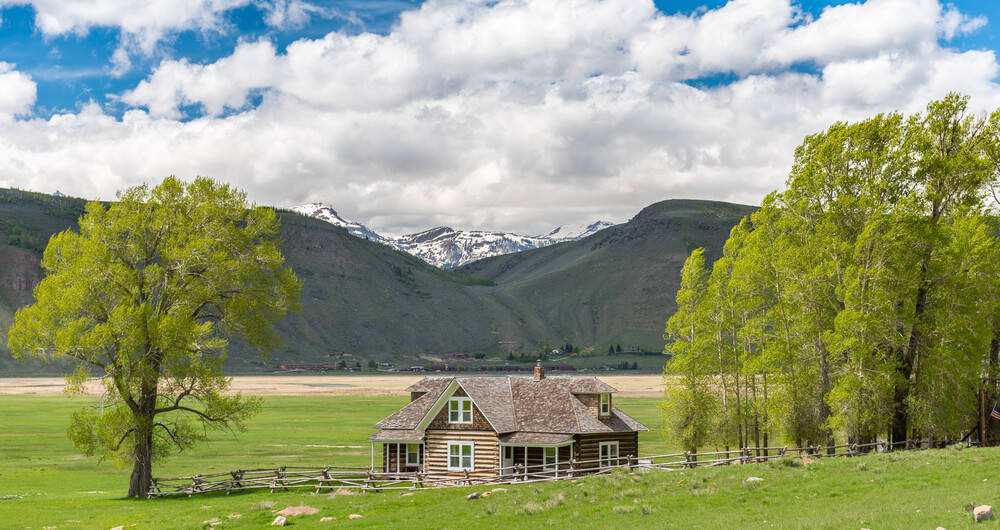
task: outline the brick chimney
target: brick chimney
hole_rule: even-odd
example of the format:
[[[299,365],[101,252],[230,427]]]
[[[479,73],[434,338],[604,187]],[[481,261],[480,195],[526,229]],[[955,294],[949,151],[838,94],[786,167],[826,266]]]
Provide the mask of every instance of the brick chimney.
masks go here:
[[[533,369],[533,378],[535,381],[539,381],[545,378],[544,368],[541,364],[540,358]]]

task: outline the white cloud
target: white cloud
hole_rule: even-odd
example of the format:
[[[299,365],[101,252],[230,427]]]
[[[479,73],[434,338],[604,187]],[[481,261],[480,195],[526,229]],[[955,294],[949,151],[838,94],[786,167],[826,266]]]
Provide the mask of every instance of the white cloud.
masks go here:
[[[153,72],[149,79],[141,81],[136,88],[124,95],[121,100],[133,106],[145,106],[152,114],[179,118],[178,106],[186,104],[201,104],[210,115],[218,115],[227,109],[238,109],[244,106],[249,92],[256,88],[272,86],[278,78],[274,45],[267,41],[258,41],[251,43],[241,43],[232,55],[209,65],[190,64],[185,60],[164,60]]]
[[[0,120],[5,120],[15,115],[27,114],[34,103],[36,98],[36,85],[29,76],[14,69],[16,65],[0,61]]]
[[[315,16],[328,19],[335,18],[344,18],[360,24],[359,20],[349,15],[343,15],[338,10],[328,7],[319,6],[300,0],[274,0],[270,1],[260,1],[254,2],[266,12],[265,21],[269,26],[279,28],[299,28],[305,25]]]
[[[931,0],[877,0],[828,8],[812,21],[785,0],[735,0],[720,8],[689,16],[664,16],[649,3],[632,0],[504,0],[486,3],[433,0],[404,15],[389,35],[335,33],[292,43],[281,53],[268,41],[241,42],[230,56],[205,65],[179,60],[163,60],[149,77],[119,98],[134,109],[117,121],[96,107],[47,119],[18,120],[0,131],[0,184],[67,191],[89,197],[111,197],[117,188],[170,175],[211,175],[245,188],[259,202],[286,206],[313,200],[332,201],[341,213],[388,232],[404,232],[444,223],[460,228],[491,227],[539,234],[557,224],[604,218],[622,220],[653,201],[674,197],[695,197],[753,203],[785,181],[794,148],[805,136],[839,120],[857,119],[892,109],[915,111],[952,89],[969,93],[978,107],[1000,107],[995,53],[945,49],[937,40],[972,30],[981,22]],[[683,82],[720,73],[737,73],[736,82],[711,87]],[[203,105],[205,117],[180,122],[181,106]],[[819,74],[793,73],[787,66],[804,61],[816,64]],[[254,109],[246,104],[255,93],[263,99]]]

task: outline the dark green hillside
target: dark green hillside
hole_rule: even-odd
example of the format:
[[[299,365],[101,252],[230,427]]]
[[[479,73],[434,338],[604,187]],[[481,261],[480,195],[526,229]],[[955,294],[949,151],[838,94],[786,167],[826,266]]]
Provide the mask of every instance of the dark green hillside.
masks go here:
[[[627,224],[609,228],[583,240],[480,261],[457,270],[444,271],[387,246],[352,237],[344,229],[290,212],[281,212],[283,249],[287,260],[304,283],[301,312],[288,317],[277,325],[285,344],[265,359],[233,343],[227,367],[232,372],[274,371],[281,364],[367,365],[368,360],[390,361],[397,367],[443,363],[463,365],[470,369],[507,362],[498,342],[505,342],[518,352],[528,352],[517,364],[531,363],[544,344],[593,348],[595,356],[551,359],[556,363],[590,367],[636,361],[643,370],[655,370],[662,366],[662,356],[605,356],[608,344],[637,345],[659,352],[663,325],[672,311],[681,266],[689,250],[702,245],[717,254],[730,229],[751,207],[700,201],[666,201],[647,207]],[[74,226],[85,204],[82,200],[0,189],[0,339],[0,374],[64,372],[64,367],[14,363],[6,348],[6,332],[17,308],[31,302],[31,287],[41,278],[40,255],[51,234]],[[457,361],[453,353],[481,353],[478,357]]]
[[[599,353],[609,343],[638,345],[655,350],[661,349],[664,321],[674,310],[674,300],[684,260],[695,247],[706,247],[710,256],[717,256],[732,227],[744,216],[752,212],[754,207],[719,202],[690,200],[667,200],[648,206],[627,223],[606,229],[584,239],[520,253],[484,259],[459,268],[459,272],[492,279],[497,283],[496,299],[523,315],[529,321],[540,321],[565,335],[555,338],[577,344],[594,345]],[[512,329],[503,333],[518,333]]]
[[[10,189],[0,189],[0,373],[34,373],[44,369],[40,363],[14,363],[7,348],[6,332],[12,322],[16,309],[33,301],[31,291],[34,284],[41,279],[40,258],[51,234],[76,226],[76,221],[83,213],[86,202],[82,200]],[[44,371],[64,371],[61,366],[53,366]]]
[[[370,358],[418,363],[417,354],[484,350],[493,346],[489,319],[484,317],[483,304],[466,286],[470,279],[438,269],[410,255],[380,244],[350,236],[345,230],[322,221],[282,211],[283,249],[288,262],[304,282],[301,312],[287,317],[277,325],[285,342],[284,348],[272,355],[274,362],[333,364],[343,360],[353,366],[360,359],[363,365]],[[240,356],[245,364],[255,360],[252,356]],[[342,351],[358,357],[334,356]],[[233,368],[251,369],[253,365],[247,364]]]

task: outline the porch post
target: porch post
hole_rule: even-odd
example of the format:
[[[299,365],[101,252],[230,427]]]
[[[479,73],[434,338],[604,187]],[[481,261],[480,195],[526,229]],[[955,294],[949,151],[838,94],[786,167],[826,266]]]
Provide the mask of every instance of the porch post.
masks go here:
[[[371,460],[370,467],[373,467],[374,465],[374,441],[372,441],[371,444]]]
[[[396,469],[397,475],[400,471],[400,448],[401,444],[397,443],[396,445],[397,449],[397,464]]]

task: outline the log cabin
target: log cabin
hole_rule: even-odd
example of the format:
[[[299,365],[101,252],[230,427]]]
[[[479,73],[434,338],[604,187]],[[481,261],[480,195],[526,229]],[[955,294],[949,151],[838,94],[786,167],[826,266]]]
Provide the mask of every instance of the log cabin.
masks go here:
[[[612,466],[638,455],[638,432],[649,429],[614,406],[613,397],[616,389],[595,377],[545,377],[544,368],[538,365],[531,376],[428,377],[407,388],[412,399],[407,405],[375,425],[378,431],[368,438],[372,443],[372,464],[375,468],[375,444],[382,444],[381,467],[388,472],[416,472],[445,475],[489,476],[527,470],[531,472],[558,472],[571,466],[571,461],[591,461],[586,467]]]

